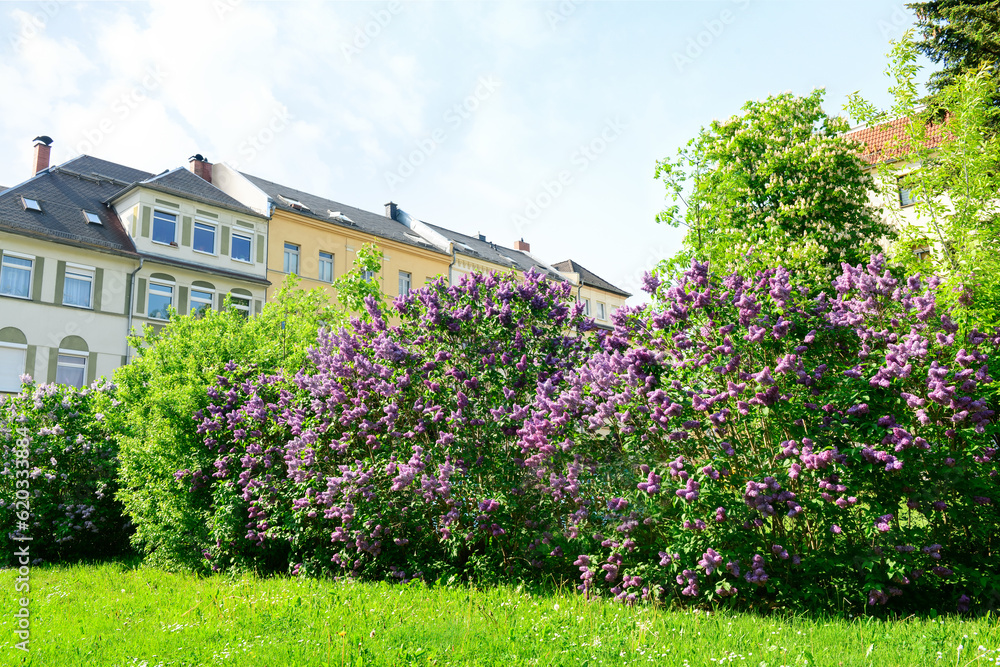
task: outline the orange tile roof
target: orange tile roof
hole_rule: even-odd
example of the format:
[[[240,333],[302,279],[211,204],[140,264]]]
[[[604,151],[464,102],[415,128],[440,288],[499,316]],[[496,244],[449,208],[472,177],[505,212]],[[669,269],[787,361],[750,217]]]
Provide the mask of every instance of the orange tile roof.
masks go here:
[[[845,136],[863,143],[861,154],[863,159],[869,164],[890,161],[908,152],[903,143],[907,140],[905,131],[909,118],[899,118],[874,126],[861,128],[848,132]],[[944,136],[943,124],[936,124],[929,130],[926,146],[932,148],[941,144]]]

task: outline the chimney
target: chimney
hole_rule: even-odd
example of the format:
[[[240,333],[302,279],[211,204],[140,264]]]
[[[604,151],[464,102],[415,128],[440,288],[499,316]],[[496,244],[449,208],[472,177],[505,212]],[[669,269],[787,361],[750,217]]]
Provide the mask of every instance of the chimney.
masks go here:
[[[522,252],[529,253],[530,251],[530,244],[526,242],[525,243],[522,237],[521,239],[515,242],[515,249]]]
[[[189,168],[191,172],[210,183],[212,182],[212,164],[205,157],[200,154],[197,154],[189,158]]]
[[[47,136],[44,135],[34,138],[34,149],[33,176],[45,170],[49,167],[52,139]]]
[[[391,219],[396,220],[398,208],[396,203],[391,201],[385,204],[385,216]]]

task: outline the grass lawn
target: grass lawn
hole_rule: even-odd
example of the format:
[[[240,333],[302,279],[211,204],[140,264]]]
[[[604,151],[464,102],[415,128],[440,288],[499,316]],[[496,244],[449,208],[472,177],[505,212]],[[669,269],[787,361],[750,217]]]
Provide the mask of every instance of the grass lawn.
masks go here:
[[[340,583],[282,578],[267,579],[194,576],[111,564],[94,566],[42,567],[31,569],[31,637],[29,654],[14,648],[15,572],[0,570],[0,585],[5,589],[0,626],[0,664],[45,667],[157,666],[440,665],[746,665],[776,667],[780,665],[1000,665],[1000,630],[995,617],[968,620],[953,618],[885,622],[868,619],[845,620],[668,611],[646,607],[628,608],[608,602],[588,602],[573,594],[538,596],[507,587],[483,590],[407,585]]]

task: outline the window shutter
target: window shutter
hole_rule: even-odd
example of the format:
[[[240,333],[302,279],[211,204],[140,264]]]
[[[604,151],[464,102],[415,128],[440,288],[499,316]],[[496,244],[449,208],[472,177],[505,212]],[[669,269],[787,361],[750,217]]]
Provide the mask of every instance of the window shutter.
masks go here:
[[[58,354],[58,348],[49,347],[49,358],[47,382],[51,383],[55,381],[57,372]]]
[[[30,344],[27,347],[27,351],[25,367],[25,372],[35,378],[36,374],[36,367],[35,369],[36,362],[37,346]]]
[[[264,258],[265,248],[265,237],[262,235],[257,235],[257,263],[263,264],[265,260]]]
[[[151,211],[149,207],[143,206],[142,211],[141,236],[148,239],[150,235],[150,229]]]
[[[87,364],[87,385],[92,384],[96,378],[98,352],[90,352]]]
[[[230,252],[230,228],[227,226],[222,226],[221,229],[222,234],[221,237],[221,249],[220,254],[224,256],[229,256]]]
[[[57,270],[55,290],[55,296],[54,303],[60,306],[63,302],[63,297],[65,278],[66,265],[65,262],[60,260],[57,264]]]
[[[262,311],[262,304],[261,300],[255,300],[254,303],[254,314],[258,314],[259,315]]]
[[[146,279],[141,277],[138,281],[138,287],[135,308],[135,312],[145,315],[146,288]]]
[[[102,296],[103,286],[104,268],[97,268],[95,272],[93,287],[94,294],[93,299],[93,308],[95,312],[100,312],[102,305]]]
[[[191,246],[192,228],[192,218],[188,216],[182,216],[182,235],[181,244],[184,246]]]
[[[42,294],[43,274],[44,258],[40,257],[36,257],[34,261],[34,270],[32,290],[32,300],[40,303]]]
[[[179,293],[177,306],[177,310],[180,315],[188,314],[188,286],[179,286]]]

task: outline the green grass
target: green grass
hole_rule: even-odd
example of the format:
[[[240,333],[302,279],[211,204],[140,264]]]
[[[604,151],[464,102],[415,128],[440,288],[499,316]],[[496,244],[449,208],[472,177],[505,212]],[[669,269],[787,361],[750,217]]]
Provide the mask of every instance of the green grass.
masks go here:
[[[966,620],[952,617],[885,622],[867,618],[852,619],[761,616],[723,612],[682,612],[587,601],[572,593],[538,596],[507,587],[481,590],[413,585],[365,584],[279,578],[206,578],[109,564],[95,566],[43,567],[31,569],[31,650],[27,655],[13,647],[14,571],[0,571],[0,584],[4,589],[0,627],[0,664],[64,667],[219,665],[249,667],[315,665],[601,665],[863,665],[1000,665],[1000,632],[995,617]]]

